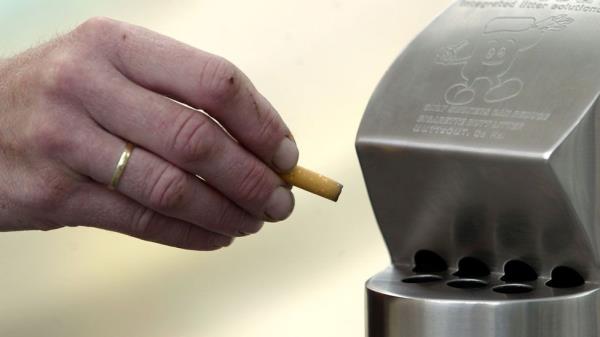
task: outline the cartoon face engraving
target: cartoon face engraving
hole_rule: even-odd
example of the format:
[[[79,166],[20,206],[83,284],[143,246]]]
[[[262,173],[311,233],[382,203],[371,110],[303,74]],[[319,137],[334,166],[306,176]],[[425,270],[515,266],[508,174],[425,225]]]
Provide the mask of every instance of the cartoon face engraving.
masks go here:
[[[483,57],[482,65],[493,67],[494,66],[500,66],[504,68],[508,68],[509,60],[513,59],[517,51],[516,45],[516,41],[512,40],[503,40],[494,39],[487,41],[487,51]]]
[[[471,103],[480,93],[485,103],[493,103],[505,101],[518,96],[525,85],[520,78],[507,76],[519,54],[533,47],[539,43],[547,32],[563,30],[575,20],[565,15],[559,15],[540,20],[530,17],[500,17],[493,19],[486,24],[482,37],[473,43],[469,39],[441,49],[436,56],[435,63],[442,65],[462,65],[461,75],[462,81],[453,85],[446,91],[445,98],[447,103],[453,105],[465,105]],[[483,82],[488,84],[487,91],[479,93],[475,82]]]

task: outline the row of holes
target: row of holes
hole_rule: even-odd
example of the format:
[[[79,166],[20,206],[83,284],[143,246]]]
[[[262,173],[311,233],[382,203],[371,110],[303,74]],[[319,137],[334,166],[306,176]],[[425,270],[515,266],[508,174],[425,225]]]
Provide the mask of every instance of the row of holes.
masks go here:
[[[486,281],[478,279],[455,279],[447,282],[447,285],[454,288],[465,289],[473,289],[484,288],[489,284]],[[534,288],[530,285],[517,283],[511,283],[507,284],[501,285],[492,288],[493,291],[505,294],[519,294],[531,292]],[[404,279],[403,281],[407,283],[426,283],[442,281],[442,277],[438,275],[418,275]]]
[[[451,281],[447,285],[459,288],[476,288],[485,287],[488,283],[478,279],[490,275],[490,269],[485,263],[478,259],[471,257],[465,257],[458,262],[458,270],[454,275],[460,278],[459,279]],[[527,292],[533,290],[530,285],[519,284],[523,282],[532,282],[538,279],[538,273],[529,265],[523,261],[515,260],[511,260],[505,264],[504,269],[505,275],[500,279],[509,284],[497,287],[502,292]],[[441,281],[441,277],[430,274],[445,272],[448,268],[446,261],[436,253],[425,250],[421,250],[415,256],[415,263],[414,272],[422,275],[407,279],[405,282],[410,283],[420,283]],[[568,267],[560,266],[553,269],[550,281],[546,283],[547,286],[555,288],[571,288],[583,285],[585,281],[579,273]]]

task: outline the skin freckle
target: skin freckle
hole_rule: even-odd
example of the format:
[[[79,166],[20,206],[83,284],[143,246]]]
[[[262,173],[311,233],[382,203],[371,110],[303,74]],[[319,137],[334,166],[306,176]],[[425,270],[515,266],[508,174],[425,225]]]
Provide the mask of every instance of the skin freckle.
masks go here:
[[[257,116],[260,118],[261,114],[259,106],[257,101],[253,93],[251,92],[249,92],[249,95],[254,108],[254,110]]]

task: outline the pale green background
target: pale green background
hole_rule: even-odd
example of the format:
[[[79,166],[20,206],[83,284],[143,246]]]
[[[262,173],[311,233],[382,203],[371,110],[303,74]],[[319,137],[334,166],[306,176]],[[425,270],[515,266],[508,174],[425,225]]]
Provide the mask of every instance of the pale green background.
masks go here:
[[[206,0],[169,1],[115,0],[94,1],[86,0],[0,0],[1,55],[9,56],[72,28],[90,16],[104,15],[142,25],[200,48],[223,55],[238,64],[280,111],[292,129],[300,147],[302,164],[339,179],[346,186],[340,202],[335,204],[298,191],[296,212],[287,222],[267,225],[259,235],[239,240],[231,248],[214,253],[188,252],[147,243],[116,234],[87,228],[65,229],[47,233],[0,233],[0,336],[108,336],[112,337],[163,336],[251,337],[255,336],[300,337],[339,336],[358,337],[364,335],[364,281],[388,264],[388,257],[373,217],[353,146],[355,134],[364,108],[375,86],[388,66],[410,39],[447,5],[447,0],[408,1],[404,0],[256,0],[252,1]]]

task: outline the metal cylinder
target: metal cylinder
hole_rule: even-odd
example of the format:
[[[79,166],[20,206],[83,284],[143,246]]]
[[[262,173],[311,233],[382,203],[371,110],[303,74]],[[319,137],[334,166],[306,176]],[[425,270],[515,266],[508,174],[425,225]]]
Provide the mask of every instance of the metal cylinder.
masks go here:
[[[367,281],[367,336],[372,337],[554,337],[589,337],[598,335],[600,320],[600,299],[597,285],[589,283],[584,285],[565,289],[552,288],[546,285],[547,279],[539,279],[533,282],[519,283],[507,283],[500,280],[501,275],[496,274],[480,279],[473,279],[472,284],[468,281],[457,288],[447,284],[460,279],[449,274],[436,281],[421,283],[407,283],[402,281],[416,275],[409,270],[392,267]]]

